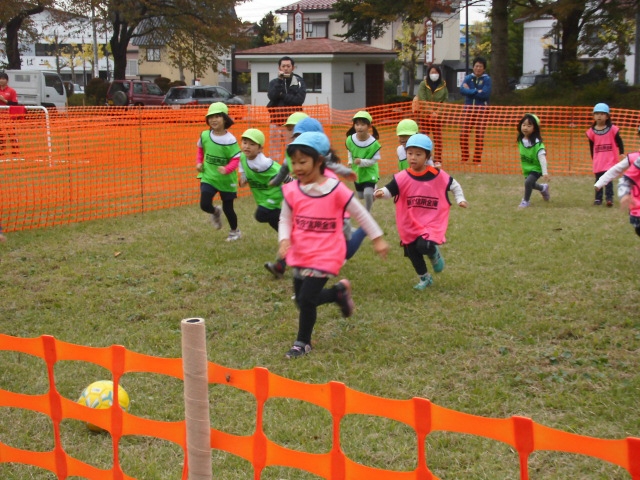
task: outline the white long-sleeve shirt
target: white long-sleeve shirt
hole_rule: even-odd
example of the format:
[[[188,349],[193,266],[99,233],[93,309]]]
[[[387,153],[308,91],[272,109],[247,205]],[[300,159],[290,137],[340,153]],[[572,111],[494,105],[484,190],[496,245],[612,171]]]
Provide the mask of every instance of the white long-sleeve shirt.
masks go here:
[[[616,178],[621,177],[624,173],[631,165],[631,164],[628,154],[626,157],[608,170],[602,175],[594,185],[594,187],[600,189]],[[623,176],[618,183],[618,197],[620,198],[631,193],[632,185]],[[634,163],[640,169],[640,157],[638,157]]]

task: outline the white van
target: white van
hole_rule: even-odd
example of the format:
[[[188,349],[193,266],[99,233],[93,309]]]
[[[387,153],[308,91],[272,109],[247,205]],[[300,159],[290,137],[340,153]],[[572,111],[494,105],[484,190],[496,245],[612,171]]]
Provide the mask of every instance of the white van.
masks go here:
[[[28,106],[32,105],[50,108],[64,109],[67,105],[67,98],[64,86],[61,78],[56,71],[30,70],[6,70],[9,80],[8,85],[17,91],[18,104]]]

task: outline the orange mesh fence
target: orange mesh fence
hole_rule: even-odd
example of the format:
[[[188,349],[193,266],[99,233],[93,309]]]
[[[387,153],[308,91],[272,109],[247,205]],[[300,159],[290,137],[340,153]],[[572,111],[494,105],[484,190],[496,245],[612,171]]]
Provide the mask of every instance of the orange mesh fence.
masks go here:
[[[196,142],[206,126],[204,119],[207,106],[176,109],[162,108],[76,107],[46,115],[43,110],[29,110],[22,116],[0,108],[0,222],[7,231],[37,228],[197,203],[199,190],[195,169]],[[526,111],[539,115],[551,175],[583,175],[591,173],[591,160],[585,132],[592,123],[591,107],[492,107],[475,113],[458,104],[421,104],[417,112],[413,112],[411,102],[368,107],[378,130],[382,147],[380,169],[382,175],[397,172],[397,146],[396,125],[402,118],[414,118],[435,141],[434,154],[448,171],[501,174],[520,174],[520,165],[516,142],[518,121]],[[288,137],[282,127],[271,125],[267,107],[250,106],[230,106],[230,116],[237,122],[229,130],[238,138],[249,127],[262,129],[267,138],[264,152],[280,163]],[[312,105],[301,108],[322,122],[339,157],[346,162],[345,136],[355,111],[333,110],[326,105]],[[636,130],[640,120],[640,112],[613,108],[611,118],[620,128],[628,150],[636,149]],[[468,125],[468,151],[463,152],[465,132]],[[238,194],[247,196],[249,188],[243,187]],[[478,155],[482,143],[482,156]]]
[[[634,480],[640,479],[640,437],[612,440],[583,436],[550,428],[519,416],[504,419],[481,417],[443,408],[425,399],[396,400],[377,397],[353,390],[341,383],[308,384],[283,378],[258,367],[247,370],[232,369],[209,362],[207,382],[232,387],[252,394],[256,402],[256,430],[252,435],[240,436],[211,428],[210,447],[241,457],[253,465],[255,479],[259,479],[264,468],[271,466],[282,466],[303,470],[329,480],[357,479],[382,480],[437,479],[427,466],[425,439],[432,432],[443,431],[467,434],[499,441],[511,446],[517,453],[520,461],[520,479],[528,479],[528,457],[533,452],[542,450],[568,452],[598,458],[624,468]],[[185,421],[169,422],[146,419],[115,407],[102,410],[90,409],[58,394],[53,372],[56,362],[72,360],[92,363],[111,371],[114,383],[119,384],[122,375],[132,372],[147,372],[183,379],[182,361],[139,354],[118,346],[101,348],[81,346],[60,341],[50,336],[27,339],[0,334],[0,349],[32,355],[46,361],[50,391],[41,395],[31,395],[0,389],[0,407],[31,410],[49,416],[53,423],[54,447],[51,451],[33,451],[16,448],[0,442],[0,463],[11,462],[35,466],[53,472],[60,479],[75,476],[91,479],[132,479],[122,471],[119,459],[119,443],[122,436],[133,435],[155,437],[175,443],[186,453]],[[345,455],[341,447],[341,419],[352,414],[377,416],[403,423],[415,431],[417,466],[413,471],[391,471],[359,464]],[[296,399],[326,409],[332,418],[332,449],[326,453],[311,453],[289,449],[270,440],[264,432],[262,418],[266,401],[274,398]],[[74,458],[65,451],[60,436],[60,422],[65,419],[74,419],[96,425],[110,432],[113,442],[113,468],[101,469]],[[188,467],[185,461],[182,478],[187,479]]]

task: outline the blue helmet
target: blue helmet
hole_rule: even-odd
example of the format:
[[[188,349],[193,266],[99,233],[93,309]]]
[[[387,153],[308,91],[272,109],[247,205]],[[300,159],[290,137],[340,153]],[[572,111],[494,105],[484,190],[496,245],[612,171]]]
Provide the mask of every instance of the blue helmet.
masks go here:
[[[325,133],[322,124],[316,119],[311,117],[307,117],[302,119],[295,125],[293,130],[293,134],[301,134],[307,132],[318,132]]]
[[[305,132],[300,135],[288,145],[304,145],[310,147],[323,156],[329,155],[330,147],[330,142],[328,138],[324,133],[318,132]]]
[[[593,113],[601,113],[610,114],[610,109],[608,105],[604,103],[599,103],[594,106]]]
[[[424,134],[419,133],[411,136],[408,140],[406,144],[405,148],[414,147],[418,147],[430,152],[433,150],[433,142],[428,136]]]

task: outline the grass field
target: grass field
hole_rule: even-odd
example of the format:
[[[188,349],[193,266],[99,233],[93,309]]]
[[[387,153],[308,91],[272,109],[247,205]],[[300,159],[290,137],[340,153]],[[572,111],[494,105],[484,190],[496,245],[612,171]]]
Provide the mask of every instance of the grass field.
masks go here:
[[[291,277],[273,280],[262,266],[276,254],[276,235],[269,227],[252,220],[255,205],[250,197],[236,202],[243,238],[235,243],[224,242],[228,230],[213,231],[208,216],[193,206],[49,229],[8,233],[8,242],[0,245],[0,332],[28,338],[48,334],[67,342],[92,346],[124,345],[127,349],[159,357],[180,357],[180,320],[200,316],[207,321],[209,361],[236,369],[262,366],[281,376],[313,384],[337,380],[356,390],[388,398],[422,397],[447,408],[488,417],[528,416],[538,423],[570,432],[611,439],[640,435],[640,370],[640,322],[638,262],[640,243],[620,208],[592,207],[593,193],[591,176],[552,178],[552,201],[546,204],[535,191],[530,209],[517,210],[523,191],[523,177],[456,173],[471,208],[452,207],[447,244],[441,249],[447,266],[426,292],[413,291],[416,275],[399,247],[391,201],[376,201],[372,212],[385,231],[392,250],[385,262],[375,256],[368,239],[340,273],[352,281],[357,311],[351,319],[342,319],[336,306],[320,306],[313,353],[296,361],[283,358],[297,334],[297,311],[291,299]],[[438,432],[427,437],[428,467],[442,479],[519,479],[517,456],[505,445],[481,438]],[[375,417],[348,417],[342,426],[344,452],[355,461],[380,468],[403,470],[415,469],[414,431],[403,425]],[[294,400],[269,401],[264,424],[269,438],[289,448],[324,453],[332,447],[329,413]],[[126,374],[122,381],[131,398],[132,414],[167,421],[184,419],[181,381],[149,374]],[[180,479],[183,461],[181,448],[153,438],[123,438],[120,458],[127,474],[142,479]],[[630,479],[625,470],[588,457],[537,451],[530,459],[531,479]],[[31,411],[0,409],[0,440],[13,446],[37,451],[53,448],[49,418]],[[250,394],[217,385],[211,387],[212,427],[245,436],[254,432],[255,404]],[[44,393],[47,388],[46,371],[39,361],[4,351],[0,353],[0,387],[24,393]],[[62,433],[65,449],[77,458],[106,469],[111,466],[111,437],[89,432],[80,422],[64,421]],[[96,366],[61,361],[55,369],[58,391],[74,401],[87,384],[110,375]],[[251,464],[214,450],[215,479],[253,478]],[[0,479],[54,479],[52,474],[24,466],[0,464]],[[316,479],[312,474],[282,468],[268,468],[262,479]]]

